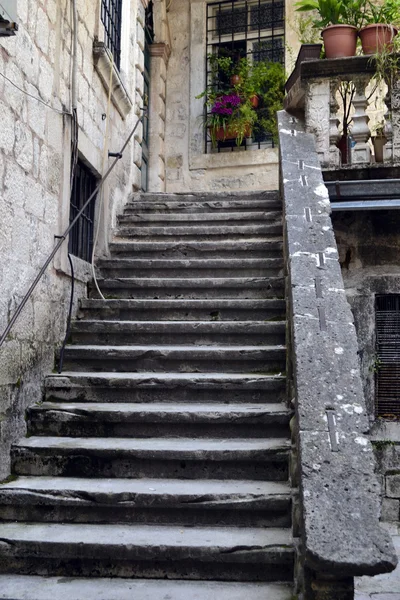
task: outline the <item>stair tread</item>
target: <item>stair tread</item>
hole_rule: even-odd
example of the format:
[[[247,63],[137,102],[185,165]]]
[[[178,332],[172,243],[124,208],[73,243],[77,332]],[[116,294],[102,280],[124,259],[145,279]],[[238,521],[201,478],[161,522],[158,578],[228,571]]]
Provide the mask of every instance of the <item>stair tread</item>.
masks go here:
[[[132,286],[134,285],[142,287],[171,287],[175,286],[206,287],[217,287],[241,285],[251,286],[272,282],[284,282],[283,276],[269,276],[267,277],[203,277],[199,278],[187,277],[171,277],[167,278],[155,277],[126,277],[98,278],[98,282],[104,285],[109,285],[114,282],[120,284]]]
[[[243,353],[258,353],[265,352],[278,353],[286,350],[285,345],[243,345],[239,346],[227,345],[173,345],[169,344],[161,345],[115,345],[75,344],[66,346],[66,352],[86,352],[97,353],[120,354],[124,353],[135,356],[141,353],[152,353],[158,356],[166,353],[171,354],[184,352],[193,355],[201,356],[211,354],[217,354],[223,352],[226,354],[243,355]]]
[[[292,544],[292,537],[289,529],[279,528],[262,528],[203,526],[189,526],[125,524],[87,524],[13,523],[8,522],[0,524],[0,537],[3,542],[33,542],[45,544],[54,543],[61,546],[78,545],[82,548],[94,546],[107,547],[112,554],[117,548],[128,552],[134,548],[152,548],[166,551],[170,548],[185,548],[195,550],[207,549],[221,552],[228,551],[238,546],[245,547],[257,547],[265,551],[276,546],[281,546],[283,550],[289,551]]]
[[[213,597],[219,600],[282,600],[292,600],[292,590],[290,584],[270,583],[237,583],[225,582],[169,580],[98,578],[68,578],[13,575],[0,575],[0,600],[150,600],[163,600],[167,597],[172,600],[208,600]]]
[[[97,260],[97,266],[103,267],[111,265],[116,267],[127,266],[138,266],[150,268],[159,267],[168,267],[171,265],[185,266],[191,267],[196,266],[225,267],[230,265],[244,267],[251,265],[263,266],[267,266],[271,263],[278,263],[283,265],[283,258],[255,258],[231,259],[205,258],[201,259],[195,258],[159,258],[151,259],[129,258],[110,258]]]
[[[168,212],[164,213],[159,211],[151,213],[142,213],[138,211],[135,213],[132,209],[132,205],[129,204],[130,212],[126,212],[118,218],[124,221],[128,221],[143,223],[152,223],[163,220],[183,222],[205,221],[234,220],[262,220],[270,216],[282,219],[282,211],[278,210],[262,211],[259,210],[243,212],[239,211],[231,212],[223,212],[217,213],[214,211],[211,213],[204,212],[196,213]]]
[[[287,325],[284,319],[277,321],[247,321],[243,322],[239,321],[186,321],[182,320],[166,321],[143,321],[127,320],[121,319],[117,320],[98,319],[82,319],[71,324],[73,329],[92,328],[101,326],[105,328],[128,330],[126,329],[134,329],[145,330],[152,327],[158,331],[175,330],[185,331],[185,329],[191,332],[216,330],[244,332],[253,333],[271,330],[281,331]]]
[[[262,451],[288,449],[289,441],[285,439],[275,438],[260,439],[256,438],[232,438],[147,438],[99,438],[48,436],[33,436],[28,438],[23,438],[14,444],[14,448],[28,448],[32,449],[39,448],[74,450],[78,451],[86,449],[91,450],[116,451],[139,451],[156,455],[160,453],[164,456],[169,455],[180,455],[186,452],[205,453],[219,451],[223,453],[258,450]]]
[[[211,494],[220,497],[228,498],[233,495],[237,500],[237,496],[290,496],[290,488],[287,482],[278,482],[242,480],[197,480],[148,478],[133,479],[105,478],[76,478],[70,477],[20,476],[14,481],[0,485],[0,496],[7,490],[16,491],[61,492],[83,492],[97,496],[108,494],[114,496],[123,495],[122,501],[126,501],[125,495],[133,494],[133,499],[138,494],[145,496],[176,497],[180,499],[198,497]]]
[[[285,299],[281,298],[252,299],[230,298],[219,298],[209,299],[205,298],[195,299],[179,299],[175,298],[147,299],[142,298],[134,299],[127,298],[111,299],[98,299],[84,298],[80,300],[81,307],[137,307],[144,307],[144,305],[156,308],[161,307],[174,307],[178,306],[193,307],[207,307],[211,308],[226,307],[238,308],[242,307],[251,308],[269,308],[275,306],[280,308],[286,306]]]
[[[284,381],[286,377],[279,374],[256,374],[213,372],[186,373],[176,372],[133,372],[102,372],[94,373],[90,371],[86,372],[64,371],[60,374],[55,374],[51,373],[46,376],[46,382],[51,385],[55,382],[65,380],[66,378],[80,380],[87,378],[101,382],[110,380],[128,382],[135,382],[142,383],[147,381],[153,385],[158,381],[175,381],[190,382],[195,381],[199,382],[212,383],[216,382],[220,383],[229,382],[237,383],[248,382]]]
[[[76,411],[77,417],[79,414],[102,413],[120,413],[126,415],[138,415],[149,416],[153,414],[165,415],[172,414],[198,416],[207,416],[216,418],[225,415],[229,415],[233,417],[242,415],[260,417],[264,415],[288,415],[289,412],[282,403],[258,404],[253,405],[240,403],[224,404],[212,403],[214,404],[193,403],[191,404],[171,402],[159,403],[102,403],[98,402],[88,403],[80,402],[76,403],[70,402],[43,402],[42,404],[30,407],[30,410],[35,412],[50,411],[70,412]]]

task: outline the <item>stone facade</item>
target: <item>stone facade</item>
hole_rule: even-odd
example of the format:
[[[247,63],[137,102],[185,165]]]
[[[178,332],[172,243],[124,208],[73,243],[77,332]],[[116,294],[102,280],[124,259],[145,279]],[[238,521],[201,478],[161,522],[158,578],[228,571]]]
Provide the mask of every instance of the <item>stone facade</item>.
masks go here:
[[[69,215],[71,140],[71,86],[73,33],[72,0],[17,0],[19,31],[15,37],[0,38],[0,99],[0,278],[1,282],[0,327],[2,331],[54,245],[54,236],[60,234],[68,225]],[[94,40],[104,41],[104,28],[100,16],[101,0],[78,0],[77,57],[77,80],[79,136],[78,148],[81,157],[98,177],[110,165],[105,152],[119,150],[136,121],[143,95],[143,35],[144,7],[139,0],[123,0],[121,65],[110,80],[111,56],[103,50],[96,58],[93,53]],[[24,412],[26,406],[40,399],[42,374],[53,369],[55,349],[65,334],[67,305],[69,301],[70,281],[66,243],[49,268],[0,351],[0,479],[8,474],[10,443],[25,433]],[[96,221],[101,223],[97,254],[106,253],[109,231],[129,192],[140,187],[140,150],[141,128],[105,186],[103,209],[97,208]],[[83,296],[90,270],[88,263],[74,259],[77,274],[76,297]],[[108,87],[112,80],[111,102],[108,108]]]
[[[166,190],[172,192],[242,190],[269,190],[278,188],[278,152],[277,148],[229,152],[204,154],[204,133],[202,125],[203,100],[195,98],[205,87],[206,25],[206,2],[202,0],[174,0],[170,4],[168,15],[171,37],[171,54],[167,74],[166,147]],[[295,33],[288,20],[285,20],[285,35],[287,43],[286,60],[289,70],[292,63],[290,56],[297,54],[298,44]],[[285,10],[290,19],[294,18],[294,1],[287,0]]]

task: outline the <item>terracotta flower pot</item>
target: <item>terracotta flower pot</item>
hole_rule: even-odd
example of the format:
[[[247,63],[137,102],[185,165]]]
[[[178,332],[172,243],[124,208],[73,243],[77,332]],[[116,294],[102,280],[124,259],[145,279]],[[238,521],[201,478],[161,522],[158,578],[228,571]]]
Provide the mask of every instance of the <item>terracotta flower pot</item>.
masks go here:
[[[341,58],[354,56],[356,52],[357,36],[357,28],[349,25],[332,25],[322,30],[322,35],[324,43],[326,58]]]
[[[250,97],[250,102],[253,108],[257,108],[259,105],[259,99],[257,95],[254,95]]]
[[[367,55],[374,54],[381,51],[384,46],[388,46],[390,51],[390,45],[394,37],[398,34],[398,30],[396,27],[386,24],[371,24],[362,28],[359,33],[362,45],[363,53]]]
[[[378,137],[373,137],[372,140],[374,148],[375,162],[378,163],[383,163],[384,161],[384,147],[387,142],[387,138],[384,136],[376,136]]]
[[[216,141],[224,141],[229,140],[236,139],[238,135],[237,129],[233,125],[225,128],[221,127],[214,129],[215,137]],[[244,135],[244,138],[250,137],[252,130],[250,124],[246,128]]]

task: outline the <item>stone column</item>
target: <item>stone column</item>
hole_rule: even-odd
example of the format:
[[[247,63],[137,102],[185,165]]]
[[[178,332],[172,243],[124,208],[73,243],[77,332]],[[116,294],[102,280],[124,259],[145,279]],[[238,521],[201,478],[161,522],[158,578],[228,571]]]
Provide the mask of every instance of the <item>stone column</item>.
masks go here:
[[[354,111],[353,118],[353,126],[351,131],[355,144],[351,151],[351,160],[353,164],[369,164],[371,160],[371,150],[368,141],[370,137],[370,130],[368,125],[369,119],[366,113],[368,105],[368,101],[365,94],[365,89],[369,81],[369,77],[359,77],[354,79],[354,83],[356,91],[353,100]]]
[[[387,158],[392,159],[397,162],[400,161],[400,78],[394,84],[391,93],[391,103],[388,107],[388,115],[387,126],[390,122],[390,115],[391,117],[391,123],[392,139],[386,144],[388,152],[392,151],[392,155]]]
[[[329,79],[322,79],[309,83],[305,97],[305,117],[306,131],[313,134],[315,137],[317,151],[321,166],[325,167],[329,166],[330,160],[330,122],[331,100],[330,83]]]
[[[168,60],[170,55],[170,48],[168,44],[164,43],[155,43],[150,46],[151,61],[150,72],[149,124],[149,162],[148,185],[149,191],[154,192],[161,192],[165,191],[165,127],[166,103],[166,77]]]
[[[340,166],[340,152],[337,143],[340,138],[339,128],[338,128],[340,121],[338,117],[339,105],[337,101],[336,96],[340,83],[337,79],[330,82],[330,107],[329,130],[329,150],[330,166]]]

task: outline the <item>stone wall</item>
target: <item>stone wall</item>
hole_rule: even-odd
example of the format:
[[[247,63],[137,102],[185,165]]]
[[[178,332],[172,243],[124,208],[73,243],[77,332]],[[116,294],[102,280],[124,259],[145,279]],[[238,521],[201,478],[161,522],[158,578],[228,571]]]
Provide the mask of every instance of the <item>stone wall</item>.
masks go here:
[[[72,28],[72,0],[18,0],[19,31],[14,38],[0,38],[0,75],[0,106],[0,275],[1,285],[0,308],[0,331],[4,330],[7,322],[54,245],[54,237],[67,227],[69,220],[71,133],[71,110]],[[111,104],[107,109],[110,66],[110,57],[103,52],[95,69],[92,46],[96,36],[100,42],[104,37],[104,29],[100,20],[100,0],[77,0],[78,14],[78,93],[79,153],[94,172],[99,176],[110,163],[102,158],[108,150],[119,150],[136,120],[142,93],[144,7],[139,0],[123,0],[122,52],[120,73],[113,69]],[[63,250],[50,266],[0,352],[0,479],[8,474],[10,444],[25,432],[24,411],[27,406],[41,398],[41,383],[43,375],[54,367],[54,352],[65,332],[66,308],[69,300],[70,278],[65,244]],[[140,186],[140,140],[141,128],[104,189],[104,206],[102,211],[97,208],[95,221],[101,223],[98,253],[105,254],[111,225],[131,190]],[[76,297],[84,295],[89,274],[88,264],[76,259],[77,280]],[[31,97],[41,98],[42,103]]]
[[[171,52],[167,73],[167,97],[165,150],[166,170],[166,190],[171,192],[241,190],[269,190],[278,188],[278,149],[256,149],[244,152],[242,148],[233,152],[204,154],[204,131],[202,126],[203,100],[196,100],[195,96],[202,92],[205,87],[206,27],[206,2],[202,0],[173,0],[169,7],[168,17],[171,35]]]
[[[398,234],[400,227],[400,215],[397,210],[391,211],[374,211],[334,213],[332,218],[347,296],[354,316],[359,346],[359,356],[365,397],[371,420],[374,414],[374,391],[375,331],[375,294],[384,294],[399,293],[400,287],[400,242]]]

